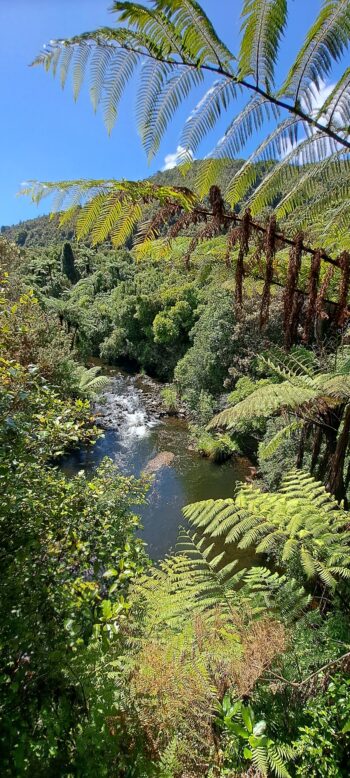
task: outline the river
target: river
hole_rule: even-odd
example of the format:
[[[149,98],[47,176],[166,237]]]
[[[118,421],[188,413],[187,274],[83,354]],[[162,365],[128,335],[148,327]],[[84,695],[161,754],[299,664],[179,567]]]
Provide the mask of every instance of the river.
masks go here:
[[[145,377],[131,375],[115,369],[110,374],[110,383],[96,405],[95,410],[100,417],[100,422],[104,429],[104,435],[92,446],[77,449],[64,457],[62,468],[67,474],[72,475],[83,469],[91,472],[106,455],[114,460],[122,472],[138,476],[160,452],[171,452],[174,456],[169,464],[156,470],[146,505],[138,509],[143,525],[141,536],[147,544],[147,552],[153,560],[158,560],[175,548],[179,527],[185,523],[180,509],[188,503],[205,499],[233,496],[235,484],[250,476],[250,462],[245,458],[239,457],[220,465],[210,462],[189,449],[190,437],[185,420],[169,416],[159,417],[159,385]]]

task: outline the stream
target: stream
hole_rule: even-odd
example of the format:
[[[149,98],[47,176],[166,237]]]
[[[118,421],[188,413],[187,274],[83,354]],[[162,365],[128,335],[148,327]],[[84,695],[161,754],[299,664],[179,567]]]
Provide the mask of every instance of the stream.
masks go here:
[[[92,471],[106,455],[114,460],[122,472],[139,476],[144,469],[153,473],[154,479],[147,497],[147,504],[136,509],[142,520],[143,529],[140,534],[146,543],[149,556],[154,560],[160,559],[175,548],[179,526],[186,524],[180,509],[188,503],[206,499],[233,496],[235,484],[248,478],[251,473],[251,462],[242,456],[219,465],[201,457],[189,449],[190,437],[186,421],[180,418],[160,415],[160,386],[153,380],[143,376],[132,375],[116,369],[108,371],[110,382],[93,408],[105,433],[92,447],[84,446],[66,455],[61,466],[66,474],[73,475],[81,470]]]

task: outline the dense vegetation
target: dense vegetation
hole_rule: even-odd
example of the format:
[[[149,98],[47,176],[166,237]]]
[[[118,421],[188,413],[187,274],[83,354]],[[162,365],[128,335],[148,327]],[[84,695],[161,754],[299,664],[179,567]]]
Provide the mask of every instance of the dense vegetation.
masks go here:
[[[197,146],[241,87],[255,94],[231,125],[212,162],[192,165],[183,188],[179,171],[141,182],[80,182],[83,205],[64,214],[59,227],[45,218],[3,230],[0,239],[1,288],[0,445],[2,573],[0,747],[3,776],[110,776],[130,778],[312,777],[346,778],[350,761],[350,633],[349,610],[350,552],[350,357],[348,337],[350,261],[348,249],[348,69],[315,117],[311,97],[349,46],[350,12],[346,0],[326,0],[279,93],[273,87],[279,42],[287,24],[287,0],[245,0],[238,66],[195,0],[155,0],[148,7],[117,1],[120,25],[52,44],[38,59],[48,67],[60,65],[63,83],[73,57],[76,95],[87,63],[92,56],[94,104],[104,95],[107,125],[112,123],[123,88],[142,57],[149,57],[142,83],[150,85],[140,105],[139,123],[146,150],[154,153],[176,107],[208,70],[217,77],[185,125],[184,156]],[[148,480],[122,476],[109,459],[94,473],[67,478],[60,468],[60,455],[73,446],[93,444],[98,435],[90,403],[106,382],[97,367],[86,367],[91,357],[142,369],[164,381],[163,401],[170,414],[185,405],[198,452],[217,460],[248,450],[257,464],[257,480],[240,486],[230,498],[188,504],[176,554],[152,566],[137,534],[137,505],[146,499]],[[226,162],[263,122],[267,105],[276,109],[276,126],[251,163]],[[323,218],[300,231],[312,206]],[[78,190],[73,181],[59,184],[62,195]],[[308,243],[323,238],[331,254]],[[34,197],[41,199],[43,187],[34,185]],[[276,206],[282,225],[266,206]],[[296,144],[300,123],[306,135]],[[335,174],[340,185],[331,193]],[[299,233],[286,232],[293,222]]]

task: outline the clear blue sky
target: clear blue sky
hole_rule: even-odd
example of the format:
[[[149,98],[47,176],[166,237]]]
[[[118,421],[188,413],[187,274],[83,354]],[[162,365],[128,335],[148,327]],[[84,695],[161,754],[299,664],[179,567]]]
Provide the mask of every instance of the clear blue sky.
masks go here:
[[[165,156],[176,151],[180,126],[188,113],[184,107],[176,122],[172,125],[153,165],[149,168],[136,131],[134,117],[135,90],[131,88],[121,106],[120,115],[111,137],[107,135],[100,112],[94,115],[86,89],[82,93],[77,103],[73,101],[70,82],[62,92],[59,82],[41,68],[28,68],[29,64],[47,41],[53,38],[66,38],[78,33],[113,23],[113,17],[108,10],[111,0],[0,0],[0,62],[1,84],[0,151],[1,181],[0,224],[12,224],[48,211],[49,206],[46,202],[38,209],[27,198],[16,198],[21,182],[31,179],[50,180],[109,177],[139,179],[163,167]],[[239,33],[241,0],[202,0],[202,4],[222,37],[235,52]],[[281,59],[287,66],[300,44],[306,30],[320,6],[322,0],[295,0],[291,3],[289,35],[283,44]]]

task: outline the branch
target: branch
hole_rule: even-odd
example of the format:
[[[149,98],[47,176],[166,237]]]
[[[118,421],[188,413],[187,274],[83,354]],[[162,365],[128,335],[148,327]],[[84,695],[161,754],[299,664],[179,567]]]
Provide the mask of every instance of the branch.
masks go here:
[[[301,687],[320,674],[328,670],[338,664],[348,659],[350,660],[350,652],[347,652],[337,659],[331,661],[320,668],[299,682],[294,681],[290,681],[282,676],[270,671],[270,673],[275,679],[280,681],[286,685],[289,685],[295,688]]]
[[[334,266],[339,268],[339,261],[330,257],[324,250],[320,251],[312,248],[301,242],[301,248],[304,253],[314,255],[318,252],[323,260]],[[276,241],[282,242],[290,246],[295,246],[295,239],[291,238],[285,237],[283,233],[277,233],[276,231],[275,236]],[[250,225],[255,230],[265,234],[268,228],[250,219]],[[193,207],[193,211],[199,214],[211,217],[214,217],[214,212],[197,207]],[[223,218],[232,221],[242,222],[243,218],[235,214],[225,213]]]

